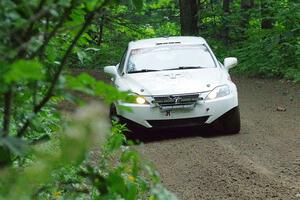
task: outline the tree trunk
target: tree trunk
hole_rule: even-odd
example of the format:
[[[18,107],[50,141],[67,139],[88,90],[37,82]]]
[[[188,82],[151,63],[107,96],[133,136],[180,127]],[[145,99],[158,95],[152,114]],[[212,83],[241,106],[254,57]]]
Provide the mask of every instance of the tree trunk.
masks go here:
[[[224,44],[228,44],[229,42],[229,28],[228,24],[229,26],[228,20],[227,18],[230,12],[230,1],[232,0],[223,0],[223,13],[222,28],[223,26],[222,30],[221,37],[224,43]]]
[[[230,0],[223,0],[223,12],[225,13],[229,13],[230,11]]]
[[[241,25],[243,28],[247,28],[248,25],[250,20],[250,14],[249,10],[254,7],[254,0],[241,0],[241,6],[240,4],[241,10],[241,17],[242,17],[241,21]]]
[[[273,27],[272,10],[271,12],[270,4],[263,0],[261,0],[261,18],[262,16],[261,24],[261,28],[264,29],[272,29]]]
[[[248,27],[250,19],[250,8],[251,10],[254,6],[254,0],[241,0],[240,9],[241,7],[241,18],[240,25],[241,29],[240,32],[241,40],[247,39],[245,33]]]
[[[3,136],[8,136],[9,134],[10,123],[12,102],[12,97],[13,93],[12,90],[12,86],[9,86],[9,90],[4,93],[4,103],[3,120]]]
[[[190,35],[197,35],[198,33],[198,28],[197,23],[198,19],[197,15],[198,9],[197,0],[179,0],[180,6],[180,15],[181,31],[181,35],[185,36]]]

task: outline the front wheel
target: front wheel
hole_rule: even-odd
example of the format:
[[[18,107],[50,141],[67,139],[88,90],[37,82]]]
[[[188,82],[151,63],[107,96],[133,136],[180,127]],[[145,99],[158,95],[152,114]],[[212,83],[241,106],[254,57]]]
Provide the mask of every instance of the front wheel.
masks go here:
[[[239,107],[237,106],[229,111],[223,116],[221,121],[223,126],[223,132],[227,134],[236,134],[240,132],[241,124],[240,120],[240,116]]]
[[[118,116],[116,106],[113,104],[111,104],[110,109],[109,116],[110,120],[118,122],[120,122],[120,117]]]

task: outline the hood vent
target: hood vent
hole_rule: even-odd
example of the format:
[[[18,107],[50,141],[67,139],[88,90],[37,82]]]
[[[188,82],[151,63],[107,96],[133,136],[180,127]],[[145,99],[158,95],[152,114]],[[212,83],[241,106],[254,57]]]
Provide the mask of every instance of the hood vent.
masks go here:
[[[181,42],[177,42],[176,41],[172,42],[162,42],[156,43],[157,46],[161,45],[165,45],[176,44],[181,44]]]

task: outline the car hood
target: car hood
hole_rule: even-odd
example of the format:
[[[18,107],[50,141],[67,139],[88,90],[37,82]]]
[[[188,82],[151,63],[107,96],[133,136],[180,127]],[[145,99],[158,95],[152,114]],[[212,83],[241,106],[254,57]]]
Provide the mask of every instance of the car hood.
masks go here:
[[[128,90],[141,95],[162,95],[175,94],[192,93],[208,91],[221,84],[224,83],[224,71],[219,68],[204,68],[202,69],[171,70],[167,71],[154,72],[138,73],[128,74],[123,77],[123,82],[128,86]]]

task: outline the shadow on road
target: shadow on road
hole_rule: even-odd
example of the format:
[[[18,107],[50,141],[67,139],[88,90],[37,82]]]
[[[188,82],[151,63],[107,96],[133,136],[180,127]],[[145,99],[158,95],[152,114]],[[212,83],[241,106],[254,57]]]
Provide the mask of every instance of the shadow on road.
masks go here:
[[[206,128],[178,128],[174,129],[156,130],[141,130],[130,134],[128,138],[129,139],[135,141],[139,141],[144,143],[148,143],[166,140],[176,139],[183,138],[198,137],[209,138],[213,137],[228,136],[228,134],[224,134],[219,130],[212,128],[204,127]]]

